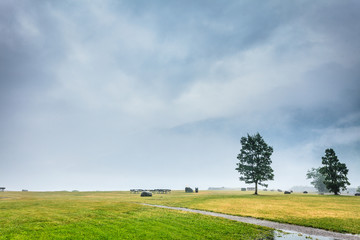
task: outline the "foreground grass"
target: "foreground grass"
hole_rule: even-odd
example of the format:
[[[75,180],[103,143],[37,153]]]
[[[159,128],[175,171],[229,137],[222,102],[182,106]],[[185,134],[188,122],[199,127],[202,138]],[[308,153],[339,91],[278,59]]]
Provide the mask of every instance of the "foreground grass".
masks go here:
[[[128,193],[116,192],[100,192],[78,193],[60,192],[36,193],[6,192],[0,194],[0,239],[271,239],[273,233],[271,229],[236,222],[224,219],[177,211],[156,208],[140,205],[135,202],[142,198],[137,195],[132,195]],[[156,196],[159,200],[162,196]]]
[[[302,194],[297,194],[285,195],[280,193],[266,192],[262,192],[260,196],[255,196],[248,192],[222,191],[203,191],[197,194],[188,194],[179,192],[166,196],[157,195],[150,199],[143,200],[149,203],[191,208],[242,216],[247,216],[287,223],[325,229],[340,232],[360,234],[360,198],[352,196],[317,195],[313,194],[306,195]]]
[[[360,198],[351,196],[308,195],[296,194],[287,195],[270,192],[262,192],[260,196],[255,196],[248,192],[222,191],[202,191],[197,194],[188,194],[181,191],[175,191],[170,194],[155,194],[150,198],[142,198],[137,194],[131,194],[127,192],[26,192],[8,192],[0,193],[0,239],[124,239],[258,239],[271,238],[272,231],[265,228],[239,223],[224,219],[177,211],[162,209],[140,205],[138,203],[145,203],[192,208],[242,216],[250,216],[258,218],[348,233],[360,234]]]

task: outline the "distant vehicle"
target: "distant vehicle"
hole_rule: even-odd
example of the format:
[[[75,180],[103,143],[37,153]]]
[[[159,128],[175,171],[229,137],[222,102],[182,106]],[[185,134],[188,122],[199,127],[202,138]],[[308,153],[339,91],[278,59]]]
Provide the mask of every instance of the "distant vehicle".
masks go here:
[[[143,197],[152,197],[152,193],[147,191],[143,191],[140,196]]]

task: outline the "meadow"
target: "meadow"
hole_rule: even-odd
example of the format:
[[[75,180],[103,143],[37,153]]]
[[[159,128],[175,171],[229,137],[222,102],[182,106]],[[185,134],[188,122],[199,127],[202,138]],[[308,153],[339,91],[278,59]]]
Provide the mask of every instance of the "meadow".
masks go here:
[[[144,203],[185,207],[244,216],[248,216],[327,229],[340,232],[360,234],[360,198],[347,196],[328,196],[295,194],[289,195],[262,192],[260,196],[254,196],[249,192],[201,191],[197,194],[180,191],[174,191],[170,194],[156,194],[152,197],[145,198],[126,192],[0,192],[0,239],[272,239],[273,233],[271,229],[198,214],[156,208],[139,204]]]
[[[272,229],[202,215],[162,209],[141,205],[134,202],[142,200],[139,195],[132,195],[122,192],[46,192],[42,193],[30,192],[5,192],[0,194],[0,239],[272,239],[273,233]]]
[[[276,192],[260,192],[260,195],[255,196],[250,192],[228,191],[203,191],[194,196],[183,193],[176,193],[166,197],[160,196],[156,196],[150,199],[146,199],[147,203],[189,208],[216,212],[242,216],[246,216],[286,223],[324,229],[338,232],[347,233],[360,234],[360,197],[350,196],[343,196],[325,195],[294,193],[290,195]]]

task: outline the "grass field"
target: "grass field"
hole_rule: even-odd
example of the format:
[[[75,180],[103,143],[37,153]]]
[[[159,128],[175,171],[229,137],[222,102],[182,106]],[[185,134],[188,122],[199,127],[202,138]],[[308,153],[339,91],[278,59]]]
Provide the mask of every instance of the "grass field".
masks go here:
[[[64,192],[43,193],[23,192],[6,192],[0,194],[0,239],[272,239],[273,233],[271,229],[236,222],[224,219],[151,207],[137,204],[133,202],[139,200],[139,195],[130,195],[129,193],[111,192],[74,193]]]
[[[150,198],[142,198],[137,194],[131,194],[127,192],[6,192],[0,193],[0,239],[128,239],[266,239],[271,239],[272,233],[271,229],[244,224],[228,220],[190,213],[155,208],[138,204],[142,202],[199,209],[244,216],[248,216],[328,229],[340,232],[360,233],[360,197],[336,196],[304,195],[298,194],[288,195],[273,193],[263,193],[259,197],[247,192],[202,191],[197,194],[187,194],[180,191],[176,191],[170,194],[155,194]]]
[[[287,223],[325,229],[340,232],[360,234],[360,197],[350,196],[319,195],[313,194],[298,194],[284,195],[283,193],[267,192],[261,192],[259,196],[255,196],[248,192],[222,191],[203,191],[197,194],[176,193],[165,197],[157,195],[150,199],[146,199],[147,203],[159,204],[171,206],[185,207],[190,208],[230,214],[232,215],[247,216]]]

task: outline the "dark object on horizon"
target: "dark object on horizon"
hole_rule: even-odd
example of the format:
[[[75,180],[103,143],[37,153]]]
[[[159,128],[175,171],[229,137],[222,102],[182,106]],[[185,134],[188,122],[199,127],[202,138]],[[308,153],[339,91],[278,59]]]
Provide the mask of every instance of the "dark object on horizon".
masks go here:
[[[208,190],[227,190],[227,188],[223,187],[209,187]]]
[[[130,189],[130,193],[134,193],[135,194],[140,193],[144,191],[145,191],[153,193],[157,193],[164,194],[171,193],[171,189],[149,189],[151,190],[147,189]]]
[[[254,195],[258,195],[258,185],[266,187],[269,186],[263,182],[274,179],[273,169],[271,167],[271,156],[273,152],[273,148],[267,144],[259,133],[256,134],[251,137],[248,133],[246,137],[242,137],[240,141],[242,146],[240,152],[237,157],[238,161],[236,170],[239,172],[240,176],[239,180],[243,181],[247,184],[255,183],[255,191]]]
[[[284,192],[280,189],[277,189],[278,192]]]
[[[198,193],[198,189],[199,188],[195,187],[195,192]]]
[[[355,196],[360,196],[360,193],[355,193]]]
[[[317,194],[321,195],[325,195],[324,194],[323,192],[321,192]]]
[[[150,192],[164,194],[171,193],[171,189],[152,189],[154,190],[150,190]]]
[[[26,189],[22,189],[22,192],[28,192],[28,190]]]
[[[185,187],[185,192],[188,193],[193,193],[194,192],[192,188],[188,187]]]
[[[263,189],[263,191],[268,191],[268,189]]]
[[[302,193],[306,194],[309,192],[305,191]]]
[[[143,191],[140,196],[143,197],[152,197],[152,193],[147,191]]]
[[[288,191],[284,191],[284,194],[290,194],[292,193]]]
[[[246,188],[241,188],[241,191],[246,191]]]
[[[3,192],[4,192],[5,188],[6,187],[0,187],[0,191]]]

